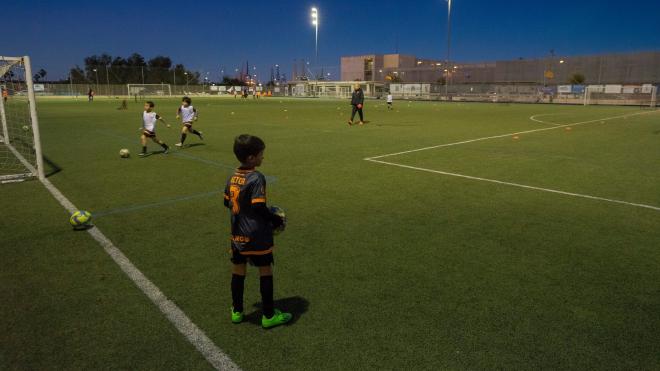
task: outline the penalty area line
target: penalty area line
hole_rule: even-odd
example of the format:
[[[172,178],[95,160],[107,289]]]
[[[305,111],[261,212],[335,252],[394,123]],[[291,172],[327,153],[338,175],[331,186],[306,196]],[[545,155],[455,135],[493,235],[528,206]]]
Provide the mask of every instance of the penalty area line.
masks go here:
[[[365,158],[363,159],[367,161],[406,154],[440,148],[453,146],[488,140],[502,138],[517,135],[554,130],[566,127],[582,125],[596,122],[613,120],[617,119],[658,112],[658,110],[653,111],[641,112],[591,120],[554,126],[545,128],[535,129],[516,132],[467,140],[451,143],[442,144],[404,151]]]
[[[128,259],[96,226],[86,231],[103,247],[106,252],[120,268],[133,282],[158,308],[175,327],[216,370],[241,370],[226,353],[217,347],[209,337],[173,302]],[[74,204],[68,199],[47,179],[43,179],[42,182],[46,188],[59,203],[70,213],[77,210]]]
[[[574,197],[594,200],[647,209],[656,211],[660,211],[660,207],[656,206],[630,202],[596,196],[575,193],[552,189],[509,182],[460,174],[406,165],[378,160],[368,159],[366,161],[392,166],[414,170],[443,175],[467,179],[477,181],[487,182],[502,185],[557,194]]]

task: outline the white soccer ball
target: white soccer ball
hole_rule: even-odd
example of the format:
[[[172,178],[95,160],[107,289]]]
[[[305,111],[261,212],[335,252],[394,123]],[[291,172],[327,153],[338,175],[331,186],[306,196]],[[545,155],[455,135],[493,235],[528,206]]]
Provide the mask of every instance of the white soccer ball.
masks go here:
[[[121,149],[119,153],[121,158],[126,158],[130,157],[130,151],[127,149]]]
[[[27,132],[28,131],[30,130],[30,127],[26,125],[22,126],[22,129]]]

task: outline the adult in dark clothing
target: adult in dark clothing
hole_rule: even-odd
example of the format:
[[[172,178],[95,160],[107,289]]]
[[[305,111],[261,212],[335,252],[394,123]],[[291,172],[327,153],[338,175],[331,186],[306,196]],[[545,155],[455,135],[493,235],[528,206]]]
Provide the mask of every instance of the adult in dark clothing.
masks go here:
[[[351,118],[348,122],[349,125],[353,125],[353,122],[356,112],[359,113],[360,120],[358,125],[363,125],[364,123],[363,109],[364,99],[364,93],[359,84],[355,84],[354,89],[351,100],[352,110]]]

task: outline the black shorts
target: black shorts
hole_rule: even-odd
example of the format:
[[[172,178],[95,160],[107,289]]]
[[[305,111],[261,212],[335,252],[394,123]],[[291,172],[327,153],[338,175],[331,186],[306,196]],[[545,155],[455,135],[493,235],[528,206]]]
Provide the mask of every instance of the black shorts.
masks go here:
[[[249,262],[252,265],[258,267],[274,265],[274,258],[272,252],[266,254],[260,255],[243,255],[239,253],[236,249],[232,248],[231,251],[232,256],[230,259],[233,264],[245,264]]]
[[[191,128],[193,125],[193,123],[191,122],[184,122],[183,125],[189,128]]]
[[[143,135],[144,135],[149,138],[152,138],[156,137],[156,133],[145,129],[143,131]]]

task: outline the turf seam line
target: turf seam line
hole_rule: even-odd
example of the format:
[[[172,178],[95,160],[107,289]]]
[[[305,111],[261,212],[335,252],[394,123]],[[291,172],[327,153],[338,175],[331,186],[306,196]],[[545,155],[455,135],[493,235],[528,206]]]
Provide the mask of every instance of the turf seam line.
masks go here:
[[[527,189],[547,192],[569,196],[589,199],[619,204],[636,207],[650,209],[656,211],[660,211],[660,207],[656,206],[630,202],[596,196],[575,193],[552,189],[526,185],[522,184],[503,181],[460,174],[424,168],[418,167],[372,159],[368,159],[367,161],[393,166],[415,170],[450,176],[473,180],[493,183]]]
[[[200,198],[212,197],[222,193],[223,191],[218,190],[209,192],[195,194],[172,198],[154,202],[143,204],[137,204],[130,206],[116,208],[110,209],[103,211],[95,211],[94,216],[95,218],[124,213],[157,207]]]
[[[96,226],[87,231],[103,248],[106,252],[120,268],[147,297],[151,300],[175,327],[216,370],[241,370],[226,353],[217,347],[209,337],[196,325],[190,319],[176,304],[166,297],[164,293],[137,268]],[[70,213],[77,210],[74,204],[63,195],[48,179],[43,179],[42,183],[59,203]]]
[[[571,126],[582,125],[602,121],[607,121],[622,118],[658,112],[657,110],[655,111],[639,112],[637,113],[622,115],[579,122],[566,124],[545,128],[522,131],[511,133],[479,138],[444,144],[431,146],[405,151],[364,158],[364,160],[371,160],[417,152],[434,149],[471,143],[481,141],[506,137],[515,135],[526,134],[558,129]]]

